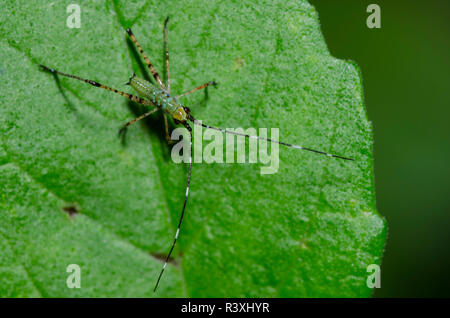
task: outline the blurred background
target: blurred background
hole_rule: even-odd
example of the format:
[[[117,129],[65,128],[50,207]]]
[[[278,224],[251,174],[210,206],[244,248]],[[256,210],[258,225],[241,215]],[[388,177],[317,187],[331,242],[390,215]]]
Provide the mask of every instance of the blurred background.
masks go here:
[[[375,291],[374,297],[450,297],[450,79],[450,0],[414,1],[310,0],[319,13],[322,30],[332,55],[341,59],[350,59],[357,62],[362,72],[365,98],[368,115],[373,124],[375,141],[374,148],[376,195],[378,211],[388,220],[388,239],[381,269],[381,288]],[[367,6],[372,3],[379,4],[381,11],[381,29],[369,29],[366,24]]]

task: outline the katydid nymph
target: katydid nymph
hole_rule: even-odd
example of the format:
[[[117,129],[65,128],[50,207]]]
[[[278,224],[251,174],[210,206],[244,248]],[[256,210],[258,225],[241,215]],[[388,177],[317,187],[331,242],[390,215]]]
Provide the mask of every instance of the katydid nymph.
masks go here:
[[[287,143],[272,139],[260,137],[207,125],[194,118],[189,108],[180,103],[181,98],[212,85],[216,85],[216,82],[210,81],[179,95],[172,96],[170,90],[169,61],[168,32],[167,26],[168,22],[167,17],[164,22],[164,35],[165,63],[167,78],[166,83],[163,82],[158,72],[146,55],[130,28],[126,31],[140,53],[152,75],[156,84],[137,77],[134,73],[126,84],[132,87],[139,95],[134,95],[109,87],[98,82],[62,72],[40,64],[43,70],[56,74],[85,82],[96,87],[102,88],[121,95],[134,102],[144,105],[148,107],[148,111],[136,118],[126,123],[122,128],[125,128],[145,118],[158,111],[162,111],[164,117],[166,138],[170,143],[168,124],[169,115],[175,123],[183,126],[189,131],[189,155],[187,179],[184,201],[173,241],[162,268],[157,278],[154,288],[154,292],[156,291],[162,276],[177,242],[179,235],[189,196],[192,164],[192,131],[191,124],[201,126],[207,129],[214,129],[226,134],[232,134],[242,136],[249,139],[253,138],[279,144],[291,148],[303,150],[330,157],[345,160],[354,160],[354,159],[309,148]]]

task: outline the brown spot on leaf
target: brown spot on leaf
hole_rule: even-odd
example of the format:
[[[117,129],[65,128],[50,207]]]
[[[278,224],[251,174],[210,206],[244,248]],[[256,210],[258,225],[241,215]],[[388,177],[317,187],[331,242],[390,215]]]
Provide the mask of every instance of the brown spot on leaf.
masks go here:
[[[79,208],[77,206],[73,205],[70,205],[63,207],[63,211],[67,213],[68,214],[70,218],[72,218],[77,214],[79,213]]]

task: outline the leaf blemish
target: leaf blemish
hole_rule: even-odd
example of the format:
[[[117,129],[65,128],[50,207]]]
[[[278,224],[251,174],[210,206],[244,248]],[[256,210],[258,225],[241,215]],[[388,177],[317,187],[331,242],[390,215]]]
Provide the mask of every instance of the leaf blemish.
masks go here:
[[[303,249],[308,249],[308,247],[306,243],[305,239],[302,239],[299,243],[300,247]]]
[[[237,71],[241,69],[244,65],[244,60],[239,56],[235,59],[234,64],[234,71]]]
[[[63,206],[63,211],[68,214],[69,218],[71,218],[72,219],[75,215],[79,213],[79,208],[74,205],[69,205],[64,207]]]

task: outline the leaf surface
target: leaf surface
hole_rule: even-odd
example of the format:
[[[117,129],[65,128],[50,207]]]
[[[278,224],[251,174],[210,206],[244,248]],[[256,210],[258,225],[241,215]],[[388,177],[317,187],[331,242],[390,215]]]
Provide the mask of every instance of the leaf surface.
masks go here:
[[[320,30],[317,13],[306,1],[170,1],[129,2],[116,0],[82,2],[81,29],[71,29],[66,26],[68,1],[2,1],[0,20],[0,176],[2,193],[0,199],[0,295],[4,297],[122,297],[180,296],[201,297],[366,297],[373,291],[366,286],[368,264],[380,264],[387,229],[375,206],[372,157],[372,130],[364,109],[361,77],[357,65],[331,57]],[[120,126],[143,110],[119,96],[67,78],[56,78],[38,69],[39,63],[131,92],[131,88],[124,86],[132,71],[142,74],[142,63],[125,36],[125,29],[130,26],[154,65],[163,73],[163,21],[168,14],[171,18],[169,25],[171,92],[181,93],[210,80],[219,82],[219,88],[187,96],[183,101],[197,118],[210,125],[228,128],[279,128],[280,140],[356,158],[352,163],[289,148],[280,148],[280,162],[277,174],[260,175],[261,164],[194,164],[189,202],[178,244],[157,293],[153,294],[152,289],[174,235],[184,197],[187,167],[172,162],[160,114],[129,129],[123,141],[116,135]],[[81,289],[67,288],[68,264],[78,264],[81,269]]]

